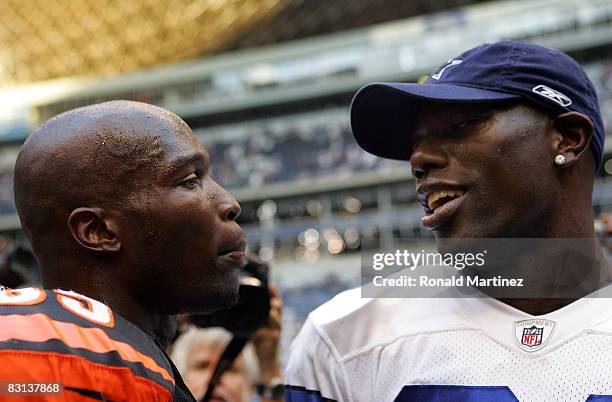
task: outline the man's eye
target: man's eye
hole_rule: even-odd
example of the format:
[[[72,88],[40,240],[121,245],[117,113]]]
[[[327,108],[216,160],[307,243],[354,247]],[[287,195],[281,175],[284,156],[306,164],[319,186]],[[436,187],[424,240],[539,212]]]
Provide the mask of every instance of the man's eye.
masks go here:
[[[471,118],[460,121],[452,125],[452,129],[457,130],[464,130],[472,126],[479,124],[483,122],[488,118],[486,117],[473,117],[475,118]]]
[[[209,368],[210,366],[210,362],[206,360],[204,361],[198,362],[195,366],[196,369],[205,370]]]
[[[188,188],[192,188],[198,185],[200,181],[200,178],[195,174],[197,173],[192,173],[185,178],[181,181],[180,185]]]
[[[477,120],[475,119],[470,119],[472,120],[467,120],[461,121],[457,123],[453,124],[453,126],[452,126],[454,130],[463,130],[471,126],[477,122]]]
[[[457,123],[453,124],[453,129],[458,130],[462,130],[470,126],[473,122],[468,120],[469,121],[464,121]]]

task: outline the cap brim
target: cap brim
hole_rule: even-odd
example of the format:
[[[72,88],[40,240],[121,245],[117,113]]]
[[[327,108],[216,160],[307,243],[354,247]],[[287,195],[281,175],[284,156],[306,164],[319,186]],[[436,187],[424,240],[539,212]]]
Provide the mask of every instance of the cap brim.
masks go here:
[[[391,159],[408,160],[412,152],[412,139],[411,131],[417,116],[419,103],[430,102],[472,103],[516,100],[522,98],[517,95],[470,87],[447,84],[376,83],[365,86],[358,91],[351,102],[351,125],[354,136],[359,145],[366,151],[375,155]]]

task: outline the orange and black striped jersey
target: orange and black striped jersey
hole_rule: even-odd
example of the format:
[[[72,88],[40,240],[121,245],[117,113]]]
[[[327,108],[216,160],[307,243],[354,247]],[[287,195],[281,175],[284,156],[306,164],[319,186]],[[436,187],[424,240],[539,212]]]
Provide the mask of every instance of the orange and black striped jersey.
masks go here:
[[[3,393],[2,400],[13,401],[121,401],[168,402],[188,399],[182,381],[167,356],[148,334],[140,328],[116,314],[103,303],[71,291],[26,288],[0,291],[0,382],[60,382],[64,391],[59,395],[34,396],[25,394],[9,396]]]

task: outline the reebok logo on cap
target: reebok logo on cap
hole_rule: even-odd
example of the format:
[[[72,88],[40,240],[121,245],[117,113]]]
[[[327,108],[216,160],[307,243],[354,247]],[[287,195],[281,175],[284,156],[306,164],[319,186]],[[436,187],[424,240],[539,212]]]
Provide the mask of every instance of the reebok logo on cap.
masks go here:
[[[560,92],[553,89],[547,86],[543,85],[539,85],[531,89],[533,92],[537,94],[547,98],[559,104],[564,107],[566,107],[572,104],[572,100],[568,97]]]
[[[456,60],[451,60],[437,71],[431,76],[432,79],[439,80],[447,69],[462,63],[462,60],[454,59]]]

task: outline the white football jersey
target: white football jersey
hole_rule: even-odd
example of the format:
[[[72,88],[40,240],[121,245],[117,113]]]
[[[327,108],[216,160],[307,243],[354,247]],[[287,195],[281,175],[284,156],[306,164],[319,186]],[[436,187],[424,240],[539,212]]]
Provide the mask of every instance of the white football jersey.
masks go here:
[[[362,299],[359,288],[342,293],[312,312],[292,346],[286,374],[286,402],[317,401],[368,402],[403,401],[433,402],[452,401],[466,402],[553,401],[591,402],[612,401],[612,299],[598,298],[583,298],[547,315],[532,316],[492,298],[384,299]]]

